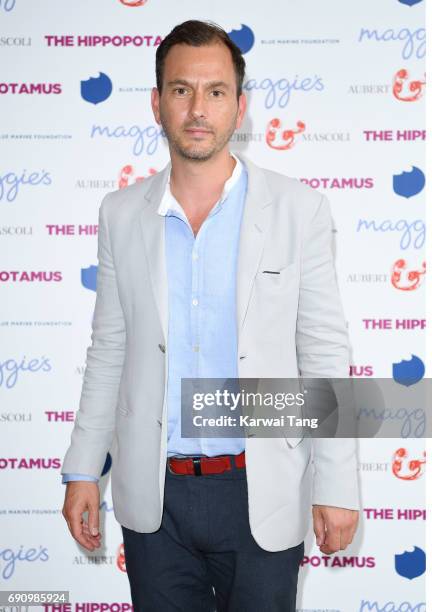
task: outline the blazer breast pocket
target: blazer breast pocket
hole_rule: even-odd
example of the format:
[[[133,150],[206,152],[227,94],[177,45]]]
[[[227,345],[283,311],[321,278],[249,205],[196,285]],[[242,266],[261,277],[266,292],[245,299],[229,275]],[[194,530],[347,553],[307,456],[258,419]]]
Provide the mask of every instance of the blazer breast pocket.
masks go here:
[[[292,280],[296,279],[297,271],[297,262],[291,262],[281,266],[277,265],[265,264],[261,265],[256,277],[257,288],[261,291],[277,292],[289,287]]]

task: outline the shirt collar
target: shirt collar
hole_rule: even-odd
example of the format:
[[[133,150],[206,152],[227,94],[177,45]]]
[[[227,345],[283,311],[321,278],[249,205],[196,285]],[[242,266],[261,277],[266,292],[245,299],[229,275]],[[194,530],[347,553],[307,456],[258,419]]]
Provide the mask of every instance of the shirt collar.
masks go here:
[[[185,216],[184,210],[172,194],[170,188],[170,175],[165,187],[165,190],[158,208],[157,213],[163,216],[166,216],[169,210],[175,211]],[[219,204],[221,204],[225,201],[233,187],[238,181],[242,172],[242,163],[238,157],[232,152],[229,154],[235,159],[236,163],[231,176],[225,182],[220,199],[215,204],[212,210]]]

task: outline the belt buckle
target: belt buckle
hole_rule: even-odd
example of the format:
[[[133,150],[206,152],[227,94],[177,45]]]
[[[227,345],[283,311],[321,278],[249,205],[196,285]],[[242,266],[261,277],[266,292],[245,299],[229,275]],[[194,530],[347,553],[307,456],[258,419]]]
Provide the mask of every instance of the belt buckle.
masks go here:
[[[201,462],[201,458],[199,457],[192,457],[193,467],[194,472],[195,476],[200,476],[202,475]]]

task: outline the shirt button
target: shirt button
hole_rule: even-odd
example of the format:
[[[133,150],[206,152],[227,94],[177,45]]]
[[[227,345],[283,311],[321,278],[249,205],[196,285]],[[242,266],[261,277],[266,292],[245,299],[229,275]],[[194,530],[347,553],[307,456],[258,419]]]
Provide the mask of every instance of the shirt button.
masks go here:
[[[199,345],[194,345],[193,347],[193,351],[196,352],[200,351],[199,350]]]
[[[198,305],[198,301],[197,299],[193,299],[192,302],[193,306],[197,306]]]
[[[199,259],[198,258],[198,254],[194,253],[192,255],[192,259],[195,260]]]

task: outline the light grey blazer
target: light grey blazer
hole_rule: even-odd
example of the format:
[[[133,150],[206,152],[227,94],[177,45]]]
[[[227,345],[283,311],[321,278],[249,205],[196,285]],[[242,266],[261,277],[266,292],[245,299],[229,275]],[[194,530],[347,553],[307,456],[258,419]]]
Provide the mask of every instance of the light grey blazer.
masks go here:
[[[91,345],[88,350],[80,403],[69,446],[62,465],[62,473],[82,473],[99,477],[109,449],[112,455],[112,492],[115,517],[120,524],[138,532],[153,532],[159,528],[162,514],[167,447],[167,423],[166,408],[168,303],[163,216],[156,214],[170,172],[170,163],[162,171],[143,182],[106,194],[99,209],[97,292]],[[332,224],[328,198],[297,180],[257,166],[238,153],[248,172],[248,187],[240,235],[237,276],[238,378],[323,377],[348,377],[349,366],[349,342],[336,279],[332,247]],[[358,465],[355,439],[268,438],[246,437],[246,464],[250,527],[257,544],[271,552],[298,545],[304,538],[310,524],[312,503],[359,509]],[[280,270],[280,274],[262,274],[263,270]]]

